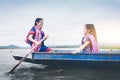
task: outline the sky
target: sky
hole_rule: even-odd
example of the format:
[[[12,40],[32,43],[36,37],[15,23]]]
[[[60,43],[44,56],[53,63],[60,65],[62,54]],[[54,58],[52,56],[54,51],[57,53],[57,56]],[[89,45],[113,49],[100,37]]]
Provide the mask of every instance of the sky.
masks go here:
[[[0,46],[4,46],[8,45],[13,44],[20,46],[28,46],[25,42],[25,38],[28,32],[34,24],[35,18],[40,17],[44,19],[44,23],[43,30],[45,33],[49,35],[49,36],[48,40],[44,43],[46,43],[46,45],[77,45],[81,43],[81,39],[83,35],[83,31],[84,25],[90,23],[95,25],[96,30],[98,39],[98,43],[104,43],[120,45],[120,0],[0,0]]]

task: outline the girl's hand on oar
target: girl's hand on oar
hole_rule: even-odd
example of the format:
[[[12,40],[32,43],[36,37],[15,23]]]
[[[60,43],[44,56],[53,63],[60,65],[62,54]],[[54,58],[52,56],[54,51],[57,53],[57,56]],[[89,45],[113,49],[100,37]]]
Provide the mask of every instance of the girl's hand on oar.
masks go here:
[[[41,43],[41,41],[35,41],[36,46],[37,45],[40,45]]]
[[[41,44],[42,42],[46,40],[46,38],[44,38],[40,41],[35,41],[35,43],[37,46]]]

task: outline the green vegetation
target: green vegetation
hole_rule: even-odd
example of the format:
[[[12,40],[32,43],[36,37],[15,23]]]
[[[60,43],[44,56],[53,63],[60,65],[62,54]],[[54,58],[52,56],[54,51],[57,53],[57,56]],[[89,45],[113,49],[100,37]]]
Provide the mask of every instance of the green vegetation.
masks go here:
[[[53,45],[51,46],[48,47],[55,48],[79,48],[80,45]],[[0,46],[0,49],[27,49],[29,47],[21,47],[14,45],[10,45],[8,46]],[[99,48],[102,49],[119,49],[120,51],[120,46],[119,45],[115,46],[117,45],[99,45]]]
[[[103,49],[120,49],[120,46],[101,46],[98,48]]]
[[[54,46],[49,46],[52,48],[78,48],[80,46],[78,45],[58,45]]]
[[[109,45],[102,46],[104,45],[100,45],[99,48],[102,49],[120,49],[120,46],[111,45],[107,46]],[[64,45],[62,46],[51,46],[51,48],[79,48],[79,45]]]

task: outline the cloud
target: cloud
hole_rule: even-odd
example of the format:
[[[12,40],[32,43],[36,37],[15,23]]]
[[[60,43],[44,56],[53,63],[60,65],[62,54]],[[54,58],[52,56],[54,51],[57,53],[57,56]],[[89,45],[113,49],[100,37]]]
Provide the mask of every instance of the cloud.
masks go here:
[[[2,36],[0,45],[4,45],[11,44],[11,43],[21,45],[21,46],[26,45],[24,42],[26,36],[29,29],[33,26],[35,18],[38,17],[42,17],[44,20],[44,25],[43,29],[46,33],[50,35],[50,37],[46,43],[47,44],[63,44],[61,45],[68,44],[79,44],[82,36],[83,36],[83,28],[86,23],[94,23],[97,30],[99,40],[97,41],[104,42],[115,42],[119,43],[120,38],[113,35],[115,35],[120,36],[117,34],[120,34],[118,30],[120,29],[119,27],[120,15],[119,17],[120,11],[119,9],[120,5],[119,6],[120,1],[118,0],[101,0],[103,1],[97,0],[91,0],[93,1],[85,0],[38,0],[35,1],[31,0],[17,0],[19,1],[13,0],[3,0],[1,1],[0,2],[0,9],[1,13],[0,17],[0,27],[1,29],[0,36]],[[109,39],[111,39],[111,35],[113,36],[112,40]]]

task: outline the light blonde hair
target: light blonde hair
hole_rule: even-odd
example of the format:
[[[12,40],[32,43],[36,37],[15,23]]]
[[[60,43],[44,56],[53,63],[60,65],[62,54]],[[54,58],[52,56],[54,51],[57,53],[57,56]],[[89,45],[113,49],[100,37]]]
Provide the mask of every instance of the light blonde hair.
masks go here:
[[[96,28],[95,30],[94,24],[86,24],[85,27],[86,28],[88,33],[94,36],[95,40],[97,41]]]

